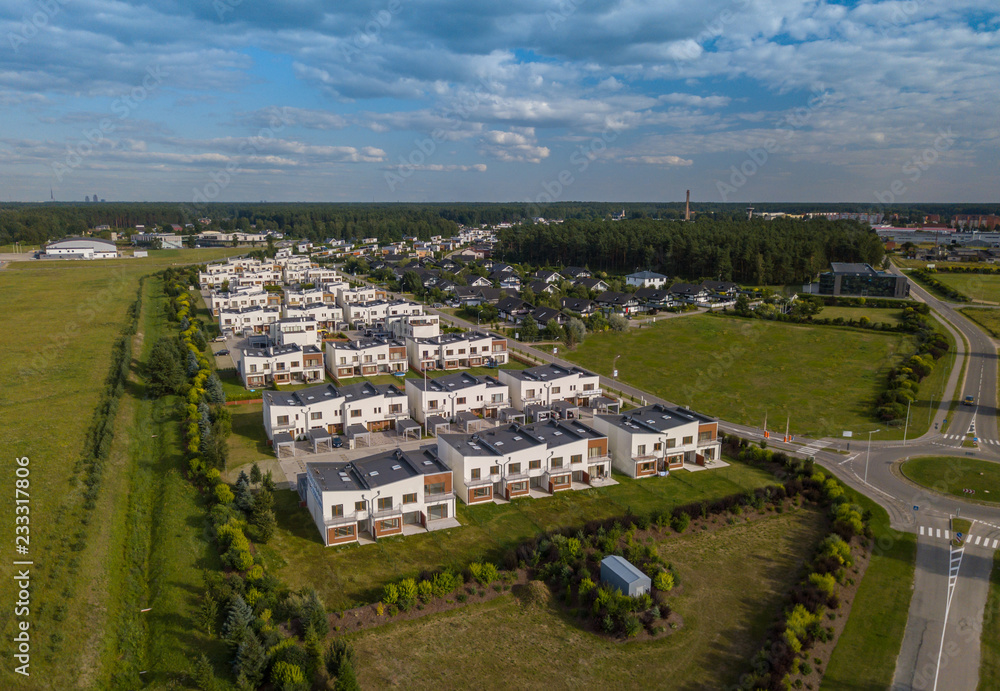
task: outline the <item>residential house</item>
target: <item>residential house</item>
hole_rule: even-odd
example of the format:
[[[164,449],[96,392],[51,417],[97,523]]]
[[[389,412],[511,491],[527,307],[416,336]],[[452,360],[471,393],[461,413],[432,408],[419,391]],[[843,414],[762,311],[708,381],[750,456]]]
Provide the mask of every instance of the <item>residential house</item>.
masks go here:
[[[540,329],[544,329],[551,319],[561,326],[566,324],[569,318],[559,310],[545,306],[541,306],[534,309],[530,314],[538,325]]]
[[[549,270],[539,270],[534,273],[534,279],[540,281],[551,284],[557,284],[566,279],[559,273]]]
[[[664,288],[668,280],[667,276],[650,271],[641,271],[630,274],[626,277],[626,285],[635,286],[641,288]]]
[[[597,309],[596,305],[593,300],[574,298],[562,298],[560,301],[561,308],[566,311],[573,312],[585,317],[594,313]]]
[[[405,379],[405,385],[410,411],[416,421],[425,424],[429,416],[440,416],[447,419],[453,419],[460,413],[469,413],[485,418],[498,418],[498,411],[509,406],[509,388],[494,378],[487,376],[474,376],[464,371],[439,377]]]
[[[588,269],[574,266],[568,266],[564,268],[559,272],[568,279],[572,281],[576,281],[582,279],[587,279],[592,278],[592,274]]]
[[[528,286],[536,295],[544,293],[547,294],[555,294],[559,292],[557,285],[552,283],[548,283],[540,280],[536,280],[529,283]]]
[[[342,308],[331,304],[320,303],[302,305],[298,307],[285,307],[283,311],[286,318],[307,318],[315,321],[319,330],[337,330],[345,326]]]
[[[718,438],[718,420],[681,408],[669,408],[660,404],[654,404],[614,415],[598,415],[593,419],[595,428],[608,437],[610,451],[615,468],[633,478],[650,477],[662,472],[683,467],[684,463],[700,465],[720,458],[721,444]]]
[[[740,287],[736,283],[725,281],[706,280],[702,282],[702,286],[711,295],[730,298],[736,297],[740,291]]]
[[[349,462],[331,462],[307,463],[305,473],[300,474],[297,482],[300,498],[304,502],[321,534],[324,546],[334,546],[358,542],[362,536],[374,539],[415,531],[434,530],[437,526],[454,528],[455,522],[447,520],[455,515],[455,497],[452,484],[452,471],[440,461],[432,445],[411,451],[394,449]]]
[[[595,374],[578,367],[566,367],[555,364],[547,364],[523,370],[501,369],[498,374],[500,382],[509,385],[512,405],[519,411],[523,411],[526,405],[539,405],[548,406],[557,401],[567,401],[582,406],[590,406],[594,398],[602,395],[599,376]]]
[[[218,316],[219,327],[223,332],[244,333],[250,331],[256,333],[264,333],[268,330],[271,323],[281,318],[281,310],[277,308],[267,308],[259,306],[241,308],[237,310],[221,309]]]
[[[495,271],[489,275],[491,280],[498,288],[504,289],[508,288],[518,290],[521,288],[522,282],[520,276],[513,272]]]
[[[601,293],[609,290],[610,286],[604,280],[596,278],[586,277],[578,279],[573,282],[574,286],[579,285],[584,287],[589,291]]]
[[[340,380],[357,376],[373,376],[381,374],[403,374],[407,371],[406,344],[401,340],[376,337],[359,339],[354,341],[327,341],[325,345],[327,370],[331,376]]]
[[[406,346],[409,363],[412,368],[419,371],[427,369],[459,369],[481,366],[506,364],[508,355],[505,338],[491,336],[488,332],[470,331],[463,333],[451,333],[425,338],[407,338]]]
[[[440,331],[439,316],[435,314],[428,314],[424,315],[408,315],[387,321],[386,327],[392,336],[399,339],[416,338],[427,338],[439,335]]]
[[[402,300],[392,301],[376,300],[371,302],[361,303],[349,303],[344,307],[345,321],[357,328],[364,326],[382,326],[392,319],[423,314],[423,307],[418,303]]]
[[[623,293],[612,291],[606,291],[598,296],[595,301],[599,308],[628,315],[639,311],[639,301],[633,293]]]
[[[647,311],[654,309],[662,309],[674,306],[680,303],[665,289],[661,288],[639,288],[633,295],[639,301],[641,308]]]
[[[285,317],[271,322],[268,326],[268,332],[271,343],[279,345],[319,346],[321,342],[318,324],[315,320],[306,316],[298,316],[294,317]]]
[[[702,304],[708,302],[709,291],[701,285],[677,282],[670,287],[668,292],[674,299],[694,304]]]
[[[496,305],[500,318],[507,321],[521,322],[524,316],[534,309],[534,306],[519,298],[515,297],[508,297],[500,300]]]
[[[323,352],[313,345],[288,344],[272,346],[265,348],[249,348],[235,352],[237,369],[246,388],[251,389],[261,388],[271,383],[284,384],[311,382],[321,382],[324,378],[324,361]]]
[[[276,434],[284,434],[298,439],[313,429],[324,430],[331,434],[353,433],[352,427],[365,431],[379,431],[395,428],[397,420],[408,418],[409,414],[406,395],[394,385],[375,385],[368,382],[340,386],[328,383],[291,392],[263,391],[263,419],[267,438],[273,442]]]

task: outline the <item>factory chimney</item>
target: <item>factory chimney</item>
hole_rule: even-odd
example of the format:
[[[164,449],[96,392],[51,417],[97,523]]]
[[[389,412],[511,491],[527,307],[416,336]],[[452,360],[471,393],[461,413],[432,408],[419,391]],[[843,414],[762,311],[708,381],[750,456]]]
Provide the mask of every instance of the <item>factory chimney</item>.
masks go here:
[[[691,221],[690,210],[690,190],[687,190],[686,196],[685,215],[685,221]]]

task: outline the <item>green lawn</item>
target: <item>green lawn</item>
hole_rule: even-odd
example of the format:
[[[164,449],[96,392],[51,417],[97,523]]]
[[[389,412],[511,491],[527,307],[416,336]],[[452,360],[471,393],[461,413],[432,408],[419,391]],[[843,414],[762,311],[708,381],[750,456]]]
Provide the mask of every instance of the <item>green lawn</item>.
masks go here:
[[[962,314],[979,325],[986,331],[995,338],[1000,338],[1000,309],[984,308],[965,308],[960,310]]]
[[[667,638],[645,643],[618,643],[584,632],[566,610],[556,604],[526,609],[512,596],[503,596],[491,602],[383,627],[350,637],[357,658],[365,662],[357,667],[359,680],[363,688],[631,689],[646,688],[687,689],[735,688],[739,675],[749,670],[748,660],[764,642],[765,634],[820,534],[823,521],[817,511],[801,510],[719,529],[711,534],[693,533],[663,541],[659,552],[676,567],[682,586],[670,599],[671,606],[683,619],[683,626]]]
[[[1000,463],[960,457],[919,457],[905,462],[901,468],[904,475],[912,481],[934,491],[980,502],[1000,503]],[[976,490],[974,494],[966,493],[964,489]]]
[[[793,432],[802,435],[839,435],[844,429],[860,432],[879,426],[871,414],[886,373],[900,353],[912,349],[912,337],[825,326],[794,325],[760,320],[746,320],[708,315],[697,315],[657,322],[654,326],[623,333],[590,334],[576,351],[560,351],[567,359],[609,376],[616,354],[620,380],[672,401],[740,424],[761,425],[766,414],[773,429],[782,428],[789,415]]]
[[[845,488],[851,500],[872,512],[871,522],[877,545],[852,607],[850,617],[829,662],[821,686],[824,691],[853,691],[859,689],[890,689],[905,630],[911,597],[916,551],[916,536],[911,533],[898,533],[890,527],[888,514],[873,501],[849,488]]]
[[[943,283],[966,295],[973,300],[996,303],[1000,302],[1000,275],[992,274],[967,274],[936,272],[933,276]]]
[[[374,545],[327,548],[322,545],[319,532],[307,510],[298,506],[298,495],[289,490],[276,493],[277,533],[273,541],[261,549],[270,565],[291,588],[314,584],[332,610],[376,600],[385,582],[448,566],[463,568],[468,562],[480,559],[499,561],[508,549],[541,532],[558,527],[581,526],[592,519],[624,515],[628,509],[645,513],[656,507],[667,508],[702,499],[718,497],[774,483],[769,473],[737,464],[723,469],[693,473],[678,471],[665,478],[658,477],[637,481],[616,475],[619,485],[557,494],[543,499],[521,499],[505,505],[489,504],[471,507],[459,503],[457,517],[464,527],[410,536],[384,539]]]
[[[983,628],[981,634],[981,658],[978,691],[995,691],[1000,688],[1000,552],[995,552],[988,597],[983,618]]]
[[[825,306],[817,316],[817,318],[835,319],[839,317],[845,320],[856,320],[866,316],[872,323],[886,323],[894,325],[902,323],[902,311],[894,309],[881,309],[861,307]]]

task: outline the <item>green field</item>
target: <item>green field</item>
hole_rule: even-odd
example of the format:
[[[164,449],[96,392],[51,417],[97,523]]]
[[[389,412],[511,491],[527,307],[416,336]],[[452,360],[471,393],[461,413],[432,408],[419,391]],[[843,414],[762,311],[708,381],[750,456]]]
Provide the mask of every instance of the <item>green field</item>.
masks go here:
[[[189,250],[150,259],[82,262],[15,262],[0,272],[0,292],[4,297],[4,328],[0,336],[4,357],[0,359],[1,402],[3,413],[0,441],[8,452],[5,466],[12,478],[14,457],[30,457],[31,539],[29,557],[34,560],[31,626],[36,627],[32,651],[32,676],[28,681],[5,666],[0,681],[5,688],[38,688],[38,679],[48,688],[102,687],[112,667],[115,636],[127,633],[118,626],[116,600],[109,592],[122,586],[125,528],[133,478],[128,440],[137,414],[148,414],[125,394],[116,419],[117,434],[93,512],[82,512],[83,494],[79,473],[80,453],[111,363],[111,347],[124,324],[127,306],[136,299],[139,279],[169,264],[201,261],[223,255],[213,250]],[[13,568],[9,558],[0,567],[0,600],[13,603]],[[14,502],[0,506],[0,520],[13,527]],[[15,618],[3,618],[2,635],[12,637]],[[133,354],[138,357],[144,342],[137,336]]]
[[[816,317],[820,319],[832,319],[841,318],[845,320],[858,320],[863,317],[867,317],[872,323],[884,323],[895,325],[902,323],[902,311],[893,309],[880,309],[861,307],[825,306]]]
[[[975,301],[980,301],[996,303],[1000,302],[1000,274],[973,274],[937,272],[933,276],[943,283],[957,290]]]
[[[1000,338],[1000,309],[984,308],[965,308],[960,310],[962,314],[979,325],[986,331],[995,338]]]
[[[871,413],[888,369],[902,352],[910,352],[912,337],[845,328],[798,325],[706,315],[698,315],[658,322],[653,326],[624,333],[590,334],[576,351],[559,351],[562,356],[609,377],[616,354],[620,380],[663,398],[733,422],[761,426],[766,414],[773,429],[782,428],[790,416],[792,433],[811,436],[839,435],[844,430],[861,432],[880,426]],[[893,430],[876,438],[902,436],[902,430]],[[912,414],[912,422],[920,422],[919,403]],[[936,391],[933,381],[922,390]]]
[[[279,527],[274,540],[260,548],[269,567],[292,588],[314,585],[330,609],[341,609],[377,600],[385,582],[448,566],[462,568],[471,561],[486,559],[498,562],[508,549],[541,532],[559,527],[581,526],[594,519],[624,515],[630,508],[636,512],[647,512],[658,507],[664,509],[694,501],[731,494],[774,483],[769,473],[738,464],[724,468],[693,473],[678,470],[665,478],[656,477],[637,481],[616,475],[620,485],[567,492],[540,499],[522,499],[503,505],[491,504],[469,507],[459,503],[457,517],[464,527],[380,540],[374,545],[329,548],[322,546],[320,533],[307,510],[298,506],[298,495],[290,490],[276,492],[276,511]]]
[[[1000,463],[961,457],[919,457],[905,462],[901,467],[903,474],[913,482],[937,492],[979,502],[1000,503]],[[964,492],[965,489],[975,490],[974,494]]]
[[[670,600],[670,605],[683,619],[683,626],[669,637],[650,642],[622,644],[583,631],[561,606],[552,604],[526,609],[512,596],[504,596],[488,603],[372,630],[350,637],[357,657],[364,661],[357,672],[363,688],[644,689],[731,689],[740,675],[749,669],[748,660],[764,642],[765,634],[820,534],[823,522],[818,511],[800,510],[732,526],[707,534],[692,533],[664,541],[659,551],[677,569],[682,587]]]
[[[979,691],[995,691],[1000,688],[1000,552],[995,552],[988,597],[983,618],[983,627],[981,635],[981,660],[979,674]]]
[[[898,533],[891,528],[887,512],[876,503],[849,488],[845,488],[851,501],[872,512],[871,523],[877,546],[853,603],[850,617],[833,653],[824,676],[820,689],[834,691],[852,691],[858,689],[886,689],[891,687],[893,677],[906,626],[911,597],[916,551],[916,536],[912,533]]]

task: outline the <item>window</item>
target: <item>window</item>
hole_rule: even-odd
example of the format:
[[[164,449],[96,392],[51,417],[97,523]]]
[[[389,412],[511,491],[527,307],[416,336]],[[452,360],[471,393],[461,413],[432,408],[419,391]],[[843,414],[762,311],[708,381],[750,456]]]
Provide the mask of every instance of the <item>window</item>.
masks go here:
[[[363,501],[359,501],[355,503],[355,510],[356,512],[360,512],[365,511],[365,502]]]
[[[491,496],[492,487],[487,486],[473,489],[472,494],[473,498],[476,499],[483,498]]]
[[[431,483],[425,484],[425,495],[429,495],[444,494],[446,491],[446,482],[437,482],[435,483]]]
[[[637,446],[637,454],[638,456],[642,456],[646,454],[646,446],[647,445],[643,444]]]
[[[491,398],[491,402],[494,403],[503,403],[504,401],[504,395],[502,394],[493,394]]]
[[[662,443],[660,442],[655,442],[653,446],[653,450],[656,451],[661,451],[662,449]]]
[[[413,504],[417,502],[417,494],[415,493],[403,494],[402,502],[404,505],[409,504]]]
[[[529,470],[534,469],[540,469],[541,461],[539,460],[531,460],[533,461],[529,461],[529,465],[528,466]]]
[[[393,518],[391,519],[386,519],[380,522],[381,528],[382,531],[390,530],[399,529],[400,525],[400,518]]]
[[[310,420],[318,420],[322,419],[322,413],[320,412],[311,412],[310,415]]]
[[[359,409],[355,409],[357,410],[352,410],[350,411],[352,419],[353,418],[357,418],[361,417],[362,413],[363,412]]]
[[[295,368],[299,367],[300,364],[299,361],[292,361],[291,363],[291,367]]]
[[[436,400],[432,400],[428,401],[428,408],[431,410],[436,410],[438,407],[438,401]]]
[[[602,456],[606,455],[603,448],[599,447],[588,447],[588,458],[593,458]]]
[[[402,410],[402,405],[400,404],[393,404],[389,406],[389,409],[390,413],[400,413]]]
[[[559,394],[561,390],[561,387],[552,387],[551,389],[551,393],[554,394]]]
[[[530,398],[534,397],[535,393],[535,389],[527,389],[525,392],[525,398]]]
[[[511,463],[509,467],[509,474],[516,474],[520,473],[521,469],[521,463],[520,462],[516,463]]]
[[[288,425],[289,423],[289,418],[287,415],[277,416],[277,424],[280,425]]]
[[[550,462],[550,468],[556,469],[563,467],[563,457],[553,457]]]
[[[392,509],[392,497],[388,497],[384,498],[379,498],[377,501],[377,506],[379,511],[385,510]]]
[[[694,441],[692,436],[685,436],[683,439],[683,444],[686,445],[690,444]]]
[[[698,438],[700,442],[711,441],[713,437],[711,431],[700,432]]]
[[[381,361],[386,359],[385,354],[379,354],[377,359]]]
[[[257,371],[257,367],[255,364],[251,364],[249,367],[249,371],[251,372],[255,372]]]
[[[456,403],[460,405],[464,405],[466,402],[466,398],[464,397],[459,397],[461,398],[457,398]]]
[[[343,507],[342,503],[338,505],[331,506],[331,513],[333,518],[342,517],[344,514]]]
[[[676,444],[676,439],[667,439],[666,442],[666,448],[675,448]]]
[[[471,479],[474,480],[479,480],[480,478],[481,470],[478,468],[474,468],[470,470]]]
[[[571,456],[571,463],[575,464],[583,462],[582,461],[582,455],[580,454],[576,454]]]
[[[655,462],[645,462],[639,464],[638,469],[641,472],[653,472],[655,469]]]
[[[334,539],[342,538],[346,537],[350,537],[354,535],[355,526],[351,525],[347,525],[341,526],[334,527]]]
[[[512,483],[508,486],[511,493],[526,492],[528,491],[528,485],[527,481],[521,481]]]

